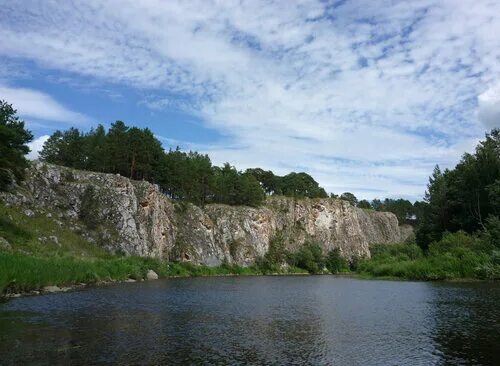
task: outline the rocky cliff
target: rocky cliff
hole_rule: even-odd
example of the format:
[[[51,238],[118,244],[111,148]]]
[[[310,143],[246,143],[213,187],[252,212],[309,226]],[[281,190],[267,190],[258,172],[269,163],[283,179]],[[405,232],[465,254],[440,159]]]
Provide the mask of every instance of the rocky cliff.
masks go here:
[[[281,197],[271,197],[259,208],[213,204],[202,208],[186,203],[175,203],[162,194],[158,187],[147,182],[133,181],[117,175],[88,172],[35,162],[29,170],[25,181],[15,194],[2,194],[1,198],[5,203],[23,206],[37,214],[48,215],[86,236],[88,240],[114,253],[165,258],[171,260],[183,260],[212,265],[217,265],[225,261],[242,265],[249,265],[267,252],[272,238],[279,233],[284,238],[288,250],[293,251],[309,240],[319,242],[325,251],[338,247],[344,257],[370,256],[370,245],[376,243],[391,243],[403,240],[396,216],[390,213],[364,210],[353,207],[345,201],[333,199],[296,199]]]

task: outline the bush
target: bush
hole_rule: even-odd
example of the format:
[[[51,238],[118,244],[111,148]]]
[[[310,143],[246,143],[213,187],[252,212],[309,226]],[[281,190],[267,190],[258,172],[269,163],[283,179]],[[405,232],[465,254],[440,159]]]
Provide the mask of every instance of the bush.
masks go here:
[[[325,263],[326,267],[330,273],[334,274],[340,272],[349,270],[348,262],[342,257],[339,249],[335,247],[335,249],[330,250],[326,258]]]
[[[500,218],[497,216],[489,216],[486,222],[486,230],[483,235],[483,240],[492,247],[500,249]]]
[[[443,237],[437,242],[431,243],[429,247],[429,256],[450,255],[460,257],[464,255],[468,251],[475,250],[479,249],[480,244],[481,244],[478,237],[470,235],[462,231],[460,231],[453,233],[444,233]]]
[[[306,270],[310,273],[316,274],[322,272],[325,266],[325,259],[323,255],[322,249],[320,245],[316,243],[311,242],[309,243],[305,243],[297,252],[290,255],[289,260],[289,264]]]

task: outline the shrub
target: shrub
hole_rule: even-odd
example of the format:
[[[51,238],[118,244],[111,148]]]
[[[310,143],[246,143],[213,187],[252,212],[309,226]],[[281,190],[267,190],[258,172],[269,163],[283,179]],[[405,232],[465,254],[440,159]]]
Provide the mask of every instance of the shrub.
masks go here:
[[[500,218],[497,216],[489,216],[486,222],[486,230],[483,235],[482,239],[488,244],[496,248],[500,248]]]
[[[480,244],[478,237],[470,235],[462,231],[460,231],[453,233],[444,233],[443,237],[438,242],[434,242],[430,244],[429,249],[429,256],[451,255],[458,257],[462,257],[467,251],[476,250],[479,248]]]
[[[325,258],[324,258],[321,246],[318,244],[313,242],[309,242],[304,244],[297,252],[289,256],[289,264],[306,270],[310,273],[316,274],[322,272],[325,265]]]
[[[326,258],[325,263],[327,269],[333,274],[343,271],[345,271],[349,269],[348,263],[345,258],[342,257],[339,249],[337,248],[333,248],[335,249],[330,250]]]

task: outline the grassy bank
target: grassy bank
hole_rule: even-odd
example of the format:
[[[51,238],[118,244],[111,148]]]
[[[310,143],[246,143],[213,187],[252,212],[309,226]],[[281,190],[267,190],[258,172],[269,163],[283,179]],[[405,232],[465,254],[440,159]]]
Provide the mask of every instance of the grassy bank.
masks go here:
[[[90,284],[108,281],[119,281],[131,278],[137,280],[144,279],[148,270],[153,270],[161,277],[186,276],[244,275],[252,275],[267,274],[268,272],[255,266],[251,267],[244,267],[225,265],[214,267],[184,263],[169,263],[154,259],[135,257],[81,258],[65,257],[39,257],[12,253],[0,252],[0,293],[15,293],[36,290],[48,285],[67,286],[83,283]],[[281,273],[304,273],[305,271],[294,268],[290,268]]]
[[[500,279],[500,252],[493,243],[489,242],[487,239],[459,232],[452,234],[445,234],[442,240],[431,244],[428,251],[424,253],[416,244],[409,244],[377,245],[372,250],[372,259],[360,261],[357,272],[364,276],[398,278],[412,280],[443,280],[466,279],[495,280]]]

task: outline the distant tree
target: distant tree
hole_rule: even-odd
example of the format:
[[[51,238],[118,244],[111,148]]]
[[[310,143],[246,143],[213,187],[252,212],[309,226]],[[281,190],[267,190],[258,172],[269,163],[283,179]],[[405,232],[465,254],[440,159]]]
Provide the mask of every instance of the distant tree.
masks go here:
[[[8,186],[14,182],[18,182],[22,180],[24,176],[24,171],[28,164],[25,155],[30,151],[27,145],[33,138],[31,132],[25,129],[24,121],[21,121],[16,115],[17,111],[9,104],[6,101],[0,100],[0,190],[5,190]]]
[[[415,212],[413,204],[409,201],[404,199],[385,199],[383,205],[385,211],[392,212],[397,216],[399,223],[403,223],[408,222],[415,216]]]
[[[265,194],[256,178],[250,174],[243,174],[238,171],[227,162],[222,168],[214,167],[215,188],[215,192],[214,196],[215,202],[223,203],[231,205],[244,205],[255,206],[261,203],[265,198]]]
[[[74,128],[71,128],[65,132],[55,131],[45,143],[40,154],[40,159],[46,162],[84,170],[86,158],[84,137],[78,129]]]
[[[110,173],[118,173],[124,176],[130,176],[129,161],[128,132],[129,128],[121,121],[116,121],[108,131],[106,140],[107,142],[106,150],[108,153],[108,162],[107,167]]]
[[[373,199],[371,203],[372,208],[376,210],[377,211],[383,211],[385,208],[381,200],[379,199]]]
[[[369,201],[368,201],[364,199],[358,202],[357,207],[365,209],[371,209],[372,207]]]
[[[474,154],[464,154],[461,160],[454,169],[441,171],[437,166],[429,180],[428,189],[425,196],[425,204],[419,204],[420,216],[418,229],[416,233],[417,243],[424,249],[432,242],[440,239],[445,231],[454,232],[461,230],[471,233],[479,230],[483,231],[487,229],[486,221],[491,217],[499,217],[498,183],[500,176],[500,129],[495,129],[485,135],[485,140],[481,141],[477,146]],[[491,223],[496,219],[490,219]]]
[[[56,130],[45,142],[42,149],[39,154],[40,161],[41,160],[49,163],[61,165],[65,165],[66,162],[61,159],[60,149],[62,141],[63,135],[62,131]]]
[[[108,172],[109,156],[108,145],[107,143],[106,130],[100,123],[96,129],[92,129],[89,133],[85,135],[84,142],[84,147],[86,154],[85,169],[90,170],[104,172]]]
[[[335,199],[340,197],[338,195],[334,193],[330,193],[329,197]]]
[[[347,192],[345,192],[341,194],[340,199],[343,200],[347,201],[353,206],[357,206],[358,201],[356,197],[353,193]]]
[[[288,196],[295,197],[324,198],[328,197],[326,191],[309,175],[303,172],[299,173],[293,172],[281,178],[281,190],[283,195]]]
[[[252,169],[247,169],[244,173],[254,176],[261,185],[267,195],[278,194],[278,195],[282,194],[281,181],[281,177],[277,176],[271,171],[266,171],[260,168],[254,168]]]

